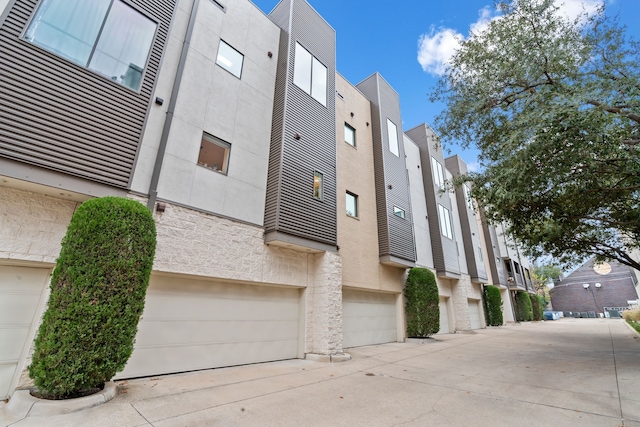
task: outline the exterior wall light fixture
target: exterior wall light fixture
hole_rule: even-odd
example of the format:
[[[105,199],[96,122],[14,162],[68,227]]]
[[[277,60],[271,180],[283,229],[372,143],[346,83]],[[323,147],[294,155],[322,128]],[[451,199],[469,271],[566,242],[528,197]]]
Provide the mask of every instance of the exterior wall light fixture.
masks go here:
[[[590,285],[591,284],[586,283],[584,285],[583,283],[583,288],[586,289],[588,289]]]

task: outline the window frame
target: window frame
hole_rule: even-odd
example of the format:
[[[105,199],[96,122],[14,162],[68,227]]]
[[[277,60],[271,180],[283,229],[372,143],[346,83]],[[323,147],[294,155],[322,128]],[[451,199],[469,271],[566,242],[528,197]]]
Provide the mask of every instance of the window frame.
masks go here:
[[[329,72],[327,67],[297,40],[294,49],[294,69],[293,84],[302,90],[326,108],[328,99],[327,91],[328,89],[328,80]],[[324,80],[314,78],[323,72]],[[318,84],[322,87],[316,90]],[[303,59],[309,61],[302,62]]]
[[[406,213],[405,209],[399,207],[395,205],[393,205],[393,215],[404,220],[406,220]],[[401,215],[398,214],[402,213],[401,214]]]
[[[445,186],[444,171],[442,164],[433,156],[431,156],[432,168],[433,172],[434,182],[440,189],[444,189]]]
[[[324,179],[324,175],[321,171],[315,170],[314,169],[313,180],[313,197],[314,199],[322,202],[324,198],[324,187],[323,183]],[[318,183],[317,195],[316,192],[316,178],[320,178],[318,179],[319,185]]]
[[[244,65],[244,55],[238,50],[222,39],[220,39],[218,45],[218,49],[216,55],[216,59],[215,61],[216,65],[220,67],[231,74],[239,79],[241,79],[242,74]],[[235,52],[241,57],[239,75],[230,69],[230,67],[223,63],[222,64],[219,62],[220,54],[220,48],[223,44],[230,49]],[[228,60],[230,58],[222,57]]]
[[[454,241],[454,236],[453,231],[451,214],[450,210],[441,204],[438,204],[438,212],[440,227],[441,235],[442,235]]]
[[[201,144],[201,151],[204,148],[202,144],[206,142],[213,145],[217,146],[225,150],[224,152],[223,167],[221,168],[214,168],[213,165],[210,168],[205,162],[200,162],[200,150],[198,157],[196,164],[199,166],[218,173],[227,177],[228,173],[230,160],[230,155],[232,144],[217,137],[213,135],[203,132],[202,135],[200,144]]]
[[[357,146],[356,137],[356,129],[347,123],[345,121],[344,126],[344,138],[346,143],[351,146],[355,148]],[[347,140],[347,131],[351,131],[352,139],[353,144]]]
[[[84,63],[64,55],[62,51],[57,51],[38,42],[35,38],[31,39],[27,37],[32,25],[42,6],[44,0],[39,0],[20,35],[20,39],[59,58],[94,74],[99,76],[104,79],[139,94],[142,90],[143,85],[146,77],[151,57],[157,38],[160,25],[160,21],[143,10],[136,5],[127,0],[109,0],[109,5],[101,22],[97,33],[91,46],[91,50],[88,57]],[[141,16],[155,25],[140,76],[140,81],[137,88],[133,88],[123,83],[113,79],[113,77],[96,68],[91,68],[90,66],[99,45],[104,29],[116,2],[121,4],[131,9]]]
[[[387,119],[387,133],[388,139],[389,151],[397,157],[400,157],[399,143],[398,138],[397,127],[395,123],[388,118]],[[393,132],[391,131],[393,127]],[[393,146],[392,144],[393,141]],[[394,150],[395,147],[395,152]]]
[[[357,194],[347,191],[346,192],[345,200],[346,204],[345,205],[346,209],[345,209],[347,216],[354,218],[359,218],[359,198]],[[349,213],[348,208],[348,199],[350,195],[353,199],[354,211],[355,211],[353,215]]]

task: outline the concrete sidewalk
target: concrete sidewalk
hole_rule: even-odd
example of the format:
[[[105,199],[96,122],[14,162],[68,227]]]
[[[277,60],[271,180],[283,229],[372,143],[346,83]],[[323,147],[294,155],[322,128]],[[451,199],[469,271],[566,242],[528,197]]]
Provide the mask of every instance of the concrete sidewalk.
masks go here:
[[[293,360],[118,382],[119,396],[104,405],[69,414],[45,417],[28,416],[10,426],[305,426],[561,426],[640,426],[640,339],[619,319],[563,319],[552,322],[529,323],[479,331],[474,334],[437,335],[437,341],[429,344],[390,344],[350,349],[353,360],[338,364]]]

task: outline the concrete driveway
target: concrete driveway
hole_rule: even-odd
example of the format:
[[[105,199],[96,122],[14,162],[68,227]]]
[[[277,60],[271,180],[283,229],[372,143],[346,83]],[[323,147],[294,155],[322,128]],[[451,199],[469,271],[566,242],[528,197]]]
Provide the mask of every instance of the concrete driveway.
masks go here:
[[[42,418],[29,416],[11,425],[20,426],[356,426],[595,426],[640,426],[640,339],[619,319],[563,319],[481,330],[476,333],[437,336],[436,342],[428,344],[389,344],[351,349],[352,361],[333,365],[303,360],[293,360],[118,382],[120,394],[107,404],[79,412]]]

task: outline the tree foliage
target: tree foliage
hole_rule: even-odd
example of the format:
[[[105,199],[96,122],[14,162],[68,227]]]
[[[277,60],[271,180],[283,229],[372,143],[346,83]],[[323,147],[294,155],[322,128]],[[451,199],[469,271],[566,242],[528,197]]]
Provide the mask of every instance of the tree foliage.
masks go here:
[[[503,15],[491,22],[486,30],[464,41],[450,62],[450,67],[432,94],[431,100],[445,102],[446,108],[436,120],[436,127],[443,139],[459,143],[464,147],[475,144],[479,148],[482,171],[462,178],[473,182],[472,195],[486,211],[488,220],[507,223],[510,234],[527,248],[530,256],[549,254],[565,265],[572,265],[594,255],[598,261],[615,260],[638,269],[640,264],[628,255],[640,244],[640,44],[626,36],[624,27],[605,15],[603,9],[591,17],[584,16],[572,21],[560,14],[553,0],[510,0],[496,3]]]
[[[546,304],[543,297],[539,295],[531,295],[530,297],[532,308],[533,321],[539,321],[544,319],[543,311]]]
[[[412,268],[409,272],[404,290],[405,300],[405,307],[407,334],[408,337],[427,337],[438,332],[440,328],[439,319],[440,315],[439,310],[439,294],[435,274],[426,268]]]
[[[518,292],[515,299],[516,303],[516,311],[517,321],[530,321],[534,319],[533,307],[530,295],[526,292]]]
[[[491,326],[499,326],[503,325],[503,302],[500,294],[500,290],[497,286],[491,285],[487,285],[484,289],[484,297],[487,320],[487,324]]]
[[[35,350],[29,372],[40,390],[57,398],[72,397],[83,390],[97,387],[109,380],[124,367],[131,354],[139,320],[142,313],[156,246],[155,224],[151,214],[142,204],[132,200],[114,197],[87,200],[75,212],[68,227],[50,284],[51,292],[46,310],[35,343]]]

